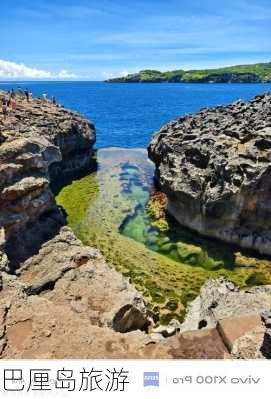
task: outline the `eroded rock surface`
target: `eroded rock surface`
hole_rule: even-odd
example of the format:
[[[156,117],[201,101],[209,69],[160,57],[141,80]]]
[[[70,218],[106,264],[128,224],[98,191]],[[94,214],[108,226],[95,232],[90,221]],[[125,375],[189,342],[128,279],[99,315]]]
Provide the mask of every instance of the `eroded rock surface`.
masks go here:
[[[50,186],[57,181],[64,180],[67,175],[88,167],[91,162],[92,147],[95,141],[95,129],[93,125],[80,115],[49,103],[38,99],[27,101],[17,96],[17,111],[10,111],[6,119],[0,114],[0,132],[1,136],[0,153],[0,215],[1,241],[7,241],[4,245],[9,258],[16,258],[16,264],[27,258],[31,251],[36,252],[43,241],[53,236],[65,222],[56,205]],[[0,92],[0,99],[4,95]]]
[[[151,340],[142,332],[131,333],[132,331],[146,329],[152,321],[141,296],[118,272],[108,266],[98,251],[90,247],[84,246],[74,236],[73,232],[67,227],[62,227],[58,235],[44,244],[38,254],[28,259],[22,266],[15,277],[6,273],[2,273],[2,289],[0,293],[0,319],[2,316],[0,335],[3,344],[2,356],[6,358],[27,357],[31,358],[58,357],[124,357],[133,356],[129,351],[129,340],[137,358],[136,350]],[[119,315],[124,307],[130,307],[129,319],[125,314]],[[127,339],[121,334],[114,331],[127,332]],[[127,354],[125,354],[125,344],[127,340]],[[114,321],[118,314],[118,322]]]
[[[271,286],[260,286],[251,288],[247,290],[241,290],[231,282],[223,278],[220,278],[215,280],[208,280],[202,287],[199,295],[195,300],[190,303],[184,322],[181,327],[182,331],[192,330],[204,328],[211,328],[216,326],[219,321],[228,318],[264,312],[265,311],[271,309]]]
[[[231,282],[221,277],[220,279],[207,281],[201,289],[200,295],[189,305],[187,313],[184,322],[180,327],[181,332],[193,330],[202,330],[216,328],[222,340],[233,358],[269,358],[271,354],[270,325],[271,293],[271,286],[261,286],[252,288],[248,290],[241,290]]]
[[[164,127],[154,136],[149,148],[149,155],[156,165],[156,176],[161,188],[168,195],[168,210],[181,224],[207,236],[214,237],[227,242],[237,244],[245,248],[252,248],[264,254],[271,255],[271,100],[271,93],[255,96],[248,104],[240,100],[228,106],[221,106],[211,109],[203,109],[193,116],[189,115],[173,121]]]

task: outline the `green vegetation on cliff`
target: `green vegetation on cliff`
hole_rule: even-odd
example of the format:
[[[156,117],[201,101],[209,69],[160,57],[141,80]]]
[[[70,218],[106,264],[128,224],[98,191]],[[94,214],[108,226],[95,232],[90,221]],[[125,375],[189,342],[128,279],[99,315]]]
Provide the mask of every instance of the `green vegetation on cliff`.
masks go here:
[[[186,83],[246,83],[267,82],[271,82],[271,62],[267,63],[261,63],[244,65],[240,65],[213,69],[193,70],[183,71],[185,70],[178,70],[163,72],[155,70],[143,70],[137,73],[128,75],[124,77],[110,79],[106,82],[113,83],[155,83],[166,82],[179,83],[177,82]]]

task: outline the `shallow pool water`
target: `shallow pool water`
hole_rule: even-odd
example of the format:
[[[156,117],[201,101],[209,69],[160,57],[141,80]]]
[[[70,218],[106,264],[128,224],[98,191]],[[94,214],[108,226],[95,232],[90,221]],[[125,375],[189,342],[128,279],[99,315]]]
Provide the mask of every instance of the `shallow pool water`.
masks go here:
[[[223,275],[243,287],[258,284],[271,283],[270,261],[249,256],[229,246],[214,240],[206,239],[187,229],[182,228],[165,212],[166,197],[154,187],[153,176],[154,168],[147,156],[147,151],[140,149],[131,149],[110,148],[98,150],[97,155],[98,170],[70,184],[61,190],[57,197],[57,202],[66,210],[68,223],[83,242],[98,247],[109,263],[129,279],[144,296],[148,304],[163,324],[174,318],[182,321],[187,303],[195,297],[206,279]]]

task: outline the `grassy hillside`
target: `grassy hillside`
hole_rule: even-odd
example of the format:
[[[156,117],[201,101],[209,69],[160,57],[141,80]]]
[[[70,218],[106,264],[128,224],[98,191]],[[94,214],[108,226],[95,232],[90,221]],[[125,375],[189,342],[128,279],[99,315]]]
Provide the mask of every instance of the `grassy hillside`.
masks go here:
[[[110,79],[106,82],[113,83],[135,83],[154,82],[158,83],[163,82],[203,83],[246,83],[267,82],[271,82],[271,62],[267,63],[263,63],[233,66],[213,69],[193,70],[183,71],[185,70],[178,70],[163,72],[155,70],[143,70],[137,73],[128,75],[124,77]]]

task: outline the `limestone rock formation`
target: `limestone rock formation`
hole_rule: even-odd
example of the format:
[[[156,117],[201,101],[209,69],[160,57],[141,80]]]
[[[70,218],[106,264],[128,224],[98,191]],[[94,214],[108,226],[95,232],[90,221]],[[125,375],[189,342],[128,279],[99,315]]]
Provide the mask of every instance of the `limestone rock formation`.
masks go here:
[[[271,295],[271,286],[264,286],[254,287],[244,291],[235,286],[233,283],[221,277],[220,279],[207,281],[201,289],[200,294],[189,306],[184,322],[180,327],[181,332],[210,329],[216,328],[222,340],[233,358],[270,358],[271,354],[270,323]]]
[[[108,266],[97,250],[83,245],[74,235],[69,227],[62,227],[57,235],[52,239],[43,244],[38,254],[28,259],[21,267],[15,277],[3,271],[2,276],[3,284],[0,293],[0,308],[5,316],[0,326],[2,327],[2,356],[6,358],[29,357],[100,357],[104,357],[108,351],[108,357],[117,356],[117,352],[110,354],[110,346],[113,342],[121,348],[121,334],[115,332],[129,333],[135,330],[144,330],[149,326],[151,319],[142,298],[130,284],[117,272]],[[149,340],[146,334],[138,332],[138,347]],[[128,308],[130,312],[128,319],[124,310]],[[132,332],[130,337],[137,337]]]
[[[193,116],[188,115],[175,120],[162,128],[153,138],[149,148],[149,156],[156,164],[156,177],[161,189],[168,195],[168,210],[181,224],[209,237],[214,237],[227,242],[236,244],[242,247],[254,249],[264,254],[271,255],[271,93],[255,96],[248,104],[240,100],[228,106],[221,106],[211,109],[203,109]]]
[[[16,111],[11,111],[6,119],[0,118],[1,143],[0,148],[0,224],[2,239],[6,241],[5,245],[9,258],[16,258],[17,263],[27,257],[31,250],[35,252],[42,242],[54,234],[64,222],[63,217],[56,206],[51,189],[51,185],[58,181],[62,180],[69,174],[88,167],[91,162],[92,147],[95,141],[95,129],[93,125],[80,115],[49,103],[36,99],[29,102],[18,97]]]
[[[220,320],[240,316],[248,315],[256,313],[260,314],[265,311],[271,309],[271,286],[264,286],[254,287],[247,290],[241,290],[231,282],[223,278],[218,278],[220,279],[207,281],[202,287],[199,296],[189,305],[184,322],[181,326],[181,331],[194,330],[204,328],[210,328],[215,327]]]

